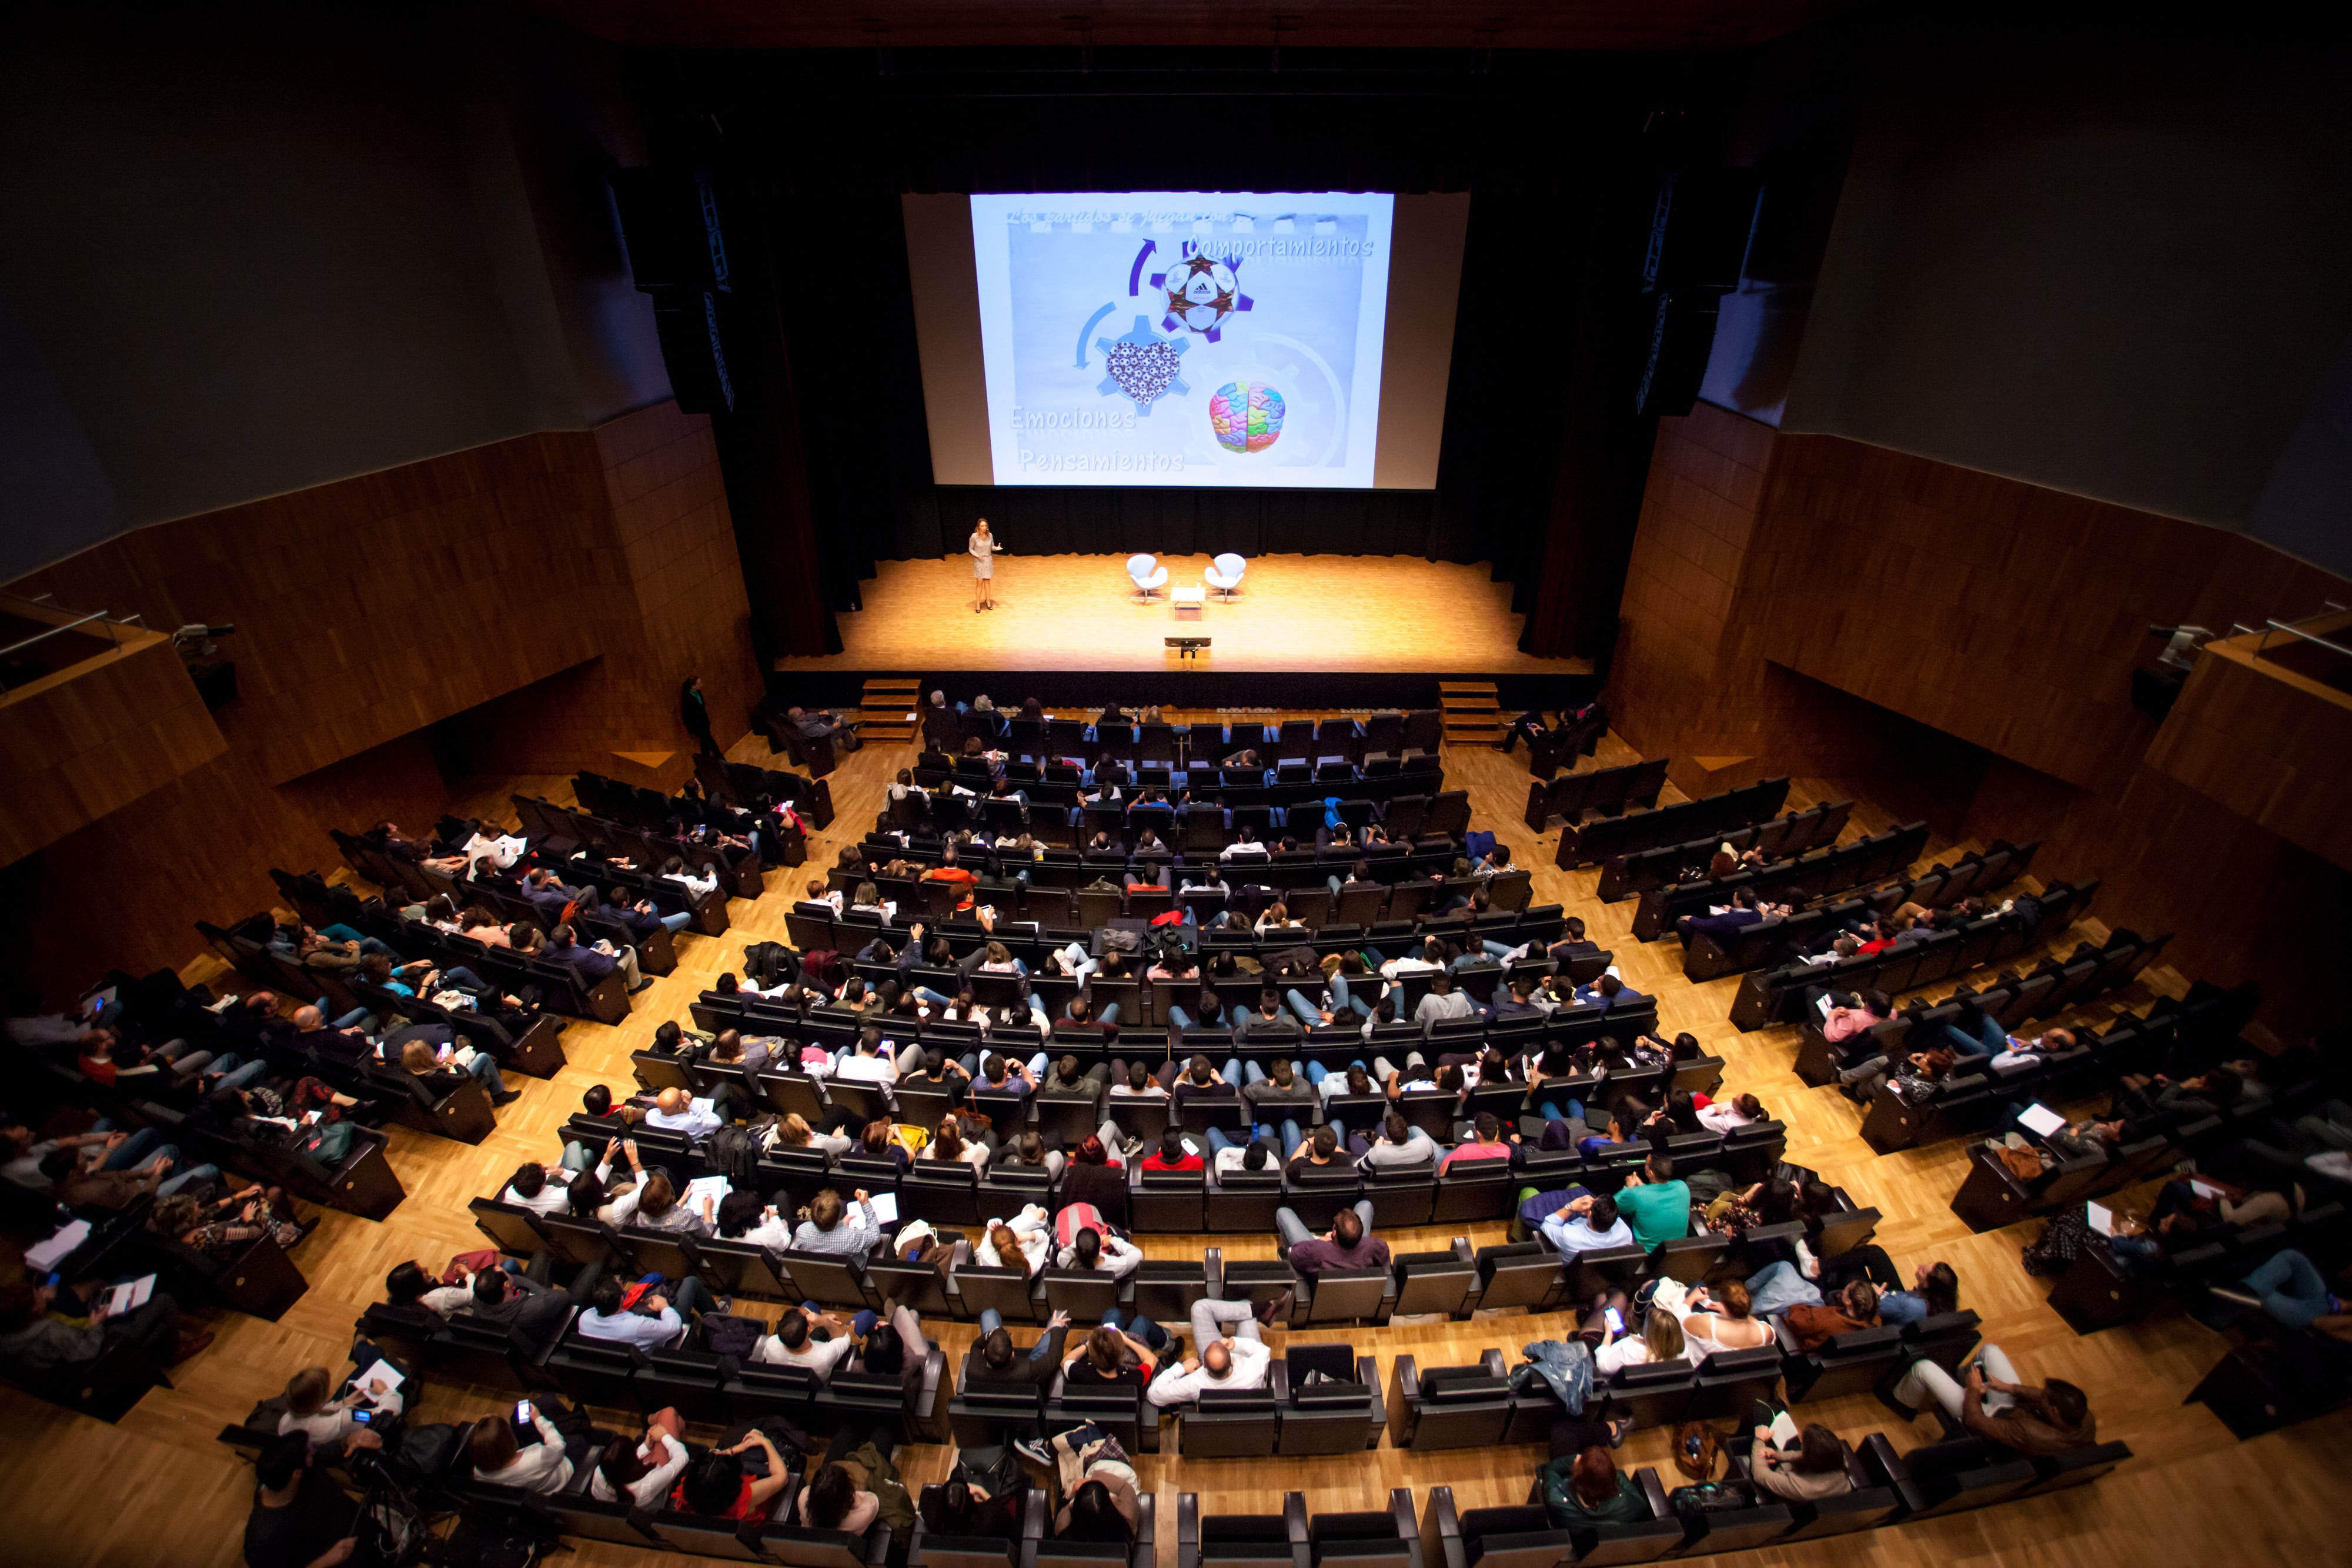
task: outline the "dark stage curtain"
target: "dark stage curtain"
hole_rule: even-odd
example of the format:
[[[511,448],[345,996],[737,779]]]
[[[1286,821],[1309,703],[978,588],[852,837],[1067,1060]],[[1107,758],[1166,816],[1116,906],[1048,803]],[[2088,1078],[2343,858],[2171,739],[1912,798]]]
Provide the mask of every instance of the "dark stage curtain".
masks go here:
[[[1232,552],[1251,558],[1274,554],[1409,555],[1459,561],[1483,558],[1453,550],[1432,491],[1281,491],[936,486],[936,524],[924,554],[961,555],[976,519],[985,516],[1009,551],[1027,554],[1098,553],[1181,555]]]

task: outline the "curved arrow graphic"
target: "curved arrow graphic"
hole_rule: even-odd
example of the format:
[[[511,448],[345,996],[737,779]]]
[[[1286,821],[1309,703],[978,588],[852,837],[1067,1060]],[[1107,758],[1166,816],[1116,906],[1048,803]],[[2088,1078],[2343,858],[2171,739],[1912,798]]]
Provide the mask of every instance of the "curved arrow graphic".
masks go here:
[[[1131,267],[1129,291],[1130,298],[1139,294],[1140,277],[1144,263],[1156,251],[1156,241],[1147,238],[1139,251]]]
[[[1116,308],[1114,303],[1106,303],[1087,319],[1077,340],[1075,362],[1076,368],[1084,369],[1088,366],[1088,344],[1096,327],[1113,312]]]

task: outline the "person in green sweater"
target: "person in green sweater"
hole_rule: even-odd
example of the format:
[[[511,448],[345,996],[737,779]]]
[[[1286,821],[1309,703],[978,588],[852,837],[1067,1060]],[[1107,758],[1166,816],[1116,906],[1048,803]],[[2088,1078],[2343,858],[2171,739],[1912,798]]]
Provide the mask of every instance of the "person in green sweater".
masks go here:
[[[1689,1237],[1691,1201],[1688,1185],[1674,1177],[1673,1160],[1662,1151],[1654,1149],[1648,1158],[1644,1173],[1630,1173],[1615,1199],[1619,1214],[1630,1224],[1636,1243],[1652,1250],[1665,1241]]]
[[[1596,1444],[1550,1460],[1538,1472],[1545,1505],[1555,1527],[1575,1529],[1596,1524],[1641,1522],[1654,1517],[1647,1499],[1635,1479],[1619,1470],[1609,1448]]]

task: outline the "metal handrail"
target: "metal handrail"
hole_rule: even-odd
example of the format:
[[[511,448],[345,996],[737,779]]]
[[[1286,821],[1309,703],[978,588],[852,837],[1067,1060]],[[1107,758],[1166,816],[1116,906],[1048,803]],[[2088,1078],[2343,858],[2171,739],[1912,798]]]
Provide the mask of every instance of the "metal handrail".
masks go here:
[[[119,623],[102,610],[58,626],[4,648],[0,648],[0,657],[5,657],[65,632],[75,630],[94,621],[106,624],[110,646],[119,648],[120,643],[113,628]]]
[[[2265,628],[2261,632],[2252,656],[2257,663],[2267,645],[2269,633],[2273,631],[2282,632],[2348,657],[2352,657],[2352,649],[2304,631],[2293,625],[2266,618]]]

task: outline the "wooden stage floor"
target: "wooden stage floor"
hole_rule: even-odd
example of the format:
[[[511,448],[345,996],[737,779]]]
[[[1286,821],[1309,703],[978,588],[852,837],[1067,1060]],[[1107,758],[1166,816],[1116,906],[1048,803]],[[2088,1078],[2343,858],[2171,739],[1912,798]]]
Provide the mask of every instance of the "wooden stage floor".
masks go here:
[[[1475,823],[1496,829],[1533,873],[1537,902],[1560,902],[1620,956],[1628,981],[1658,997],[1666,1030],[1689,1030],[1726,1061],[1727,1087],[1756,1093],[1790,1124],[1790,1155],[1883,1212],[1878,1239],[1904,1271],[1942,1258],[1958,1271],[1962,1298],[2029,1378],[2065,1376],[2087,1390],[2102,1437],[2128,1441],[2136,1458],[2084,1489],[1854,1536],[1690,1561],[1759,1568],[2164,1568],[2181,1563],[2341,1562],[2342,1455],[2352,1437],[2352,1410],[2240,1444],[2206,1408],[2180,1401],[2231,1343],[2173,1308],[2105,1333],[2077,1337],[2046,1303],[2049,1283],[2021,1271],[2017,1251],[2042,1230],[2038,1220],[1974,1236],[1948,1208],[1966,1161],[1958,1140],[1879,1157],[1857,1135],[1861,1111],[1828,1088],[1807,1088],[1793,1075],[1794,1029],[1739,1033],[1727,1020],[1737,977],[1695,986],[1681,976],[1676,944],[1632,939],[1633,902],[1599,903],[1595,872],[1555,868],[1556,833],[1530,834],[1517,820],[1528,778],[1522,760],[1485,747],[1446,747],[1448,785],[1468,789]],[[563,1035],[569,1063],[553,1081],[510,1079],[522,1093],[478,1147],[394,1127],[391,1154],[408,1197],[382,1224],[331,1211],[294,1254],[310,1289],[277,1323],[209,1312],[220,1338],[110,1427],[0,1386],[0,1466],[10,1478],[5,1561],[110,1568],[236,1568],[252,1471],[214,1436],[307,1364],[343,1370],[353,1322],[397,1261],[420,1259],[435,1269],[482,1243],[465,1206],[557,1146],[557,1132],[591,1083],[628,1086],[632,1054],[756,940],[785,937],[785,914],[803,882],[870,827],[911,747],[876,745],[848,758],[830,780],[838,818],[808,843],[808,868],[774,873],[761,899],[732,904],[724,937],[682,936],[677,972],[656,981],[617,1027],[576,1021]],[[1157,1568],[1175,1568],[1178,1496],[1197,1492],[1204,1512],[1279,1512],[1285,1489],[1302,1490],[1312,1511],[1381,1508],[1389,1488],[1452,1486],[1462,1509],[1523,1501],[1542,1447],[1420,1454],[1385,1445],[1361,1455],[1282,1462],[1146,1456],[1137,1467],[1161,1519]],[[1570,1315],[1513,1312],[1276,1333],[1276,1343],[1347,1343],[1379,1358],[1384,1383],[1397,1354],[1451,1366],[1571,1330]],[[1799,1407],[1852,1441],[1879,1430],[1905,1450],[1933,1437],[1932,1422],[1903,1423],[1866,1394]],[[450,809],[511,821],[510,792],[572,799],[563,777],[505,777],[468,781]],[[1273,1257],[1271,1235],[1142,1236],[1150,1258]],[[507,1396],[436,1378],[426,1384],[416,1418],[455,1422],[502,1407]],[[573,1568],[685,1568],[707,1560],[586,1541],[561,1561]],[[1487,1222],[1391,1233],[1400,1251],[1503,1241],[1504,1225]],[[2185,977],[2162,966],[2085,1011],[2095,1020],[2185,988]],[[1632,1433],[1620,1459],[1677,1484],[1667,1428]],[[917,1445],[898,1456],[910,1486],[945,1479],[955,1456],[947,1447]],[[1845,780],[1799,779],[1790,807],[1853,790]],[[972,1344],[970,1325],[932,1324],[954,1362]],[[225,966],[205,955],[182,971],[188,982],[220,982]],[[1632,748],[1612,735],[1586,768],[1633,759]],[[1864,799],[1849,835],[1889,825]],[[2105,936],[2100,921],[2084,921],[2057,946]],[[736,745],[738,760],[772,762],[761,741]],[[734,1310],[772,1319],[779,1304],[742,1299]],[[1967,848],[1933,841],[1922,862]],[[107,955],[93,938],[92,972]]]
[[[1251,560],[1238,596],[1229,602],[1210,597],[1198,620],[1178,620],[1164,592],[1152,603],[1137,602],[1123,555],[1025,557],[1015,554],[997,559],[994,609],[975,612],[969,558],[884,562],[864,590],[864,609],[839,617],[845,651],[832,656],[780,658],[777,671],[1159,670],[1172,658],[1161,641],[1173,633],[1213,638],[1198,666],[1217,671],[1581,674],[1591,672],[1590,661],[1533,658],[1516,647],[1525,618],[1510,612],[1511,585],[1491,580],[1486,564],[1434,563],[1414,557],[1271,556]],[[1199,584],[1212,557],[1163,557],[1171,587]]]

